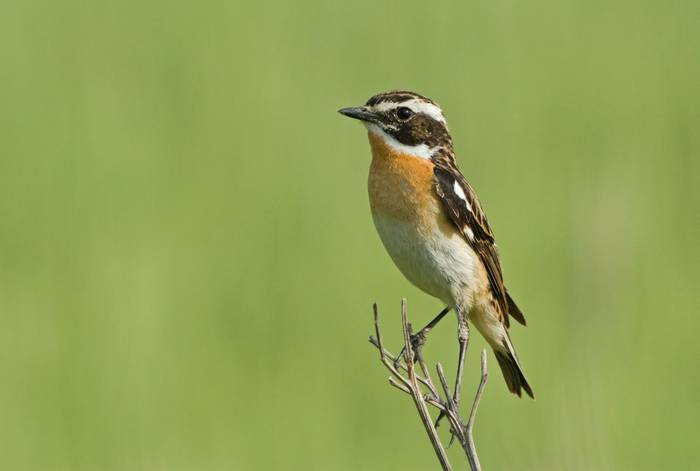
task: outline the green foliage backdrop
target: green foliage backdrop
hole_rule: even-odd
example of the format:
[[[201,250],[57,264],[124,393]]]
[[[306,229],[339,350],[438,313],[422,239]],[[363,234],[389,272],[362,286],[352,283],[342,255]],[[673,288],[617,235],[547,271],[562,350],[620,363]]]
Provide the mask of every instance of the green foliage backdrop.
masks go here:
[[[700,460],[696,437],[700,413],[698,277],[700,222],[700,3],[691,1],[588,1],[346,2],[132,1],[108,2],[11,0],[0,3],[0,464],[2,470],[273,470],[436,469],[435,461],[409,399],[392,390],[366,339],[371,330],[371,301],[379,301],[389,342],[399,344],[399,298],[406,296],[414,323],[425,323],[442,306],[405,282],[383,251],[370,221],[365,185],[370,153],[362,127],[335,113],[385,89],[410,88],[434,98],[445,108],[462,169],[482,197],[500,246],[508,285],[526,314],[530,326],[513,328],[513,338],[538,397],[535,402],[509,396],[494,362],[475,435],[486,470],[630,470],[689,469]],[[456,346],[453,318],[436,330],[425,354],[453,369]],[[476,387],[478,339],[469,352],[465,396]],[[466,467],[456,446],[449,452],[458,466]]]

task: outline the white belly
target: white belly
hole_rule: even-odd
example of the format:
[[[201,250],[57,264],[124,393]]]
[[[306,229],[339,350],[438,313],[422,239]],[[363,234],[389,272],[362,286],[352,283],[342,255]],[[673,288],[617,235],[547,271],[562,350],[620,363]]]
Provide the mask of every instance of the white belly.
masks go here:
[[[472,295],[477,281],[477,256],[460,234],[455,231],[450,235],[443,233],[436,224],[433,231],[421,234],[414,224],[384,217],[373,213],[374,224],[387,251],[398,268],[409,281],[423,291],[442,300],[449,306],[462,305],[466,310],[470,308]]]

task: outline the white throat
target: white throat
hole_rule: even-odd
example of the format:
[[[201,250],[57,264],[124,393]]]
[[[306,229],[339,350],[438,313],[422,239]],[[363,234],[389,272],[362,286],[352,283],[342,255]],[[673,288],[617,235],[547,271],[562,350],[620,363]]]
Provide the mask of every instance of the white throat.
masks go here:
[[[401,143],[378,126],[372,123],[364,122],[364,124],[368,130],[370,132],[381,138],[384,142],[398,153],[407,154],[417,158],[430,160],[438,147],[428,147],[428,145],[424,143],[418,145],[412,146]]]

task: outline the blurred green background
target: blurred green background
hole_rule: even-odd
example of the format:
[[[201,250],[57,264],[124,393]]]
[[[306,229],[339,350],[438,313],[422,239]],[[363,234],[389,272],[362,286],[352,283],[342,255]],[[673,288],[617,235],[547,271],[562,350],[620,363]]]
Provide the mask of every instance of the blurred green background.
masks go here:
[[[436,99],[446,111],[462,169],[479,193],[499,241],[509,288],[528,317],[529,327],[512,327],[513,338],[537,396],[536,402],[511,397],[491,356],[491,377],[477,422],[476,441],[485,470],[627,470],[690,469],[700,460],[696,437],[700,413],[698,266],[700,259],[700,2],[683,1],[262,2],[12,1],[0,6],[0,470],[271,470],[438,469],[410,399],[391,389],[366,336],[372,331],[370,302],[379,301],[388,343],[396,351],[399,341],[399,300],[408,297],[411,320],[422,325],[442,306],[407,283],[393,266],[372,227],[365,189],[369,152],[363,128],[335,112],[386,89],[409,88]],[[456,326],[452,317],[435,331],[425,354],[454,372]],[[469,352],[465,396],[471,397],[477,385],[479,337]],[[467,468],[458,446],[448,451],[457,469]]]

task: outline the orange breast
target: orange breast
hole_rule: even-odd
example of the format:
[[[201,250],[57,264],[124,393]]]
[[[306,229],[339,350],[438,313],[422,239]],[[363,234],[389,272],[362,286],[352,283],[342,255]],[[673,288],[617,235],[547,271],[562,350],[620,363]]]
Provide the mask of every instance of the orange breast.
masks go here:
[[[370,132],[369,139],[373,156],[369,175],[368,188],[371,208],[374,213],[383,217],[412,223],[427,229],[426,225],[434,228],[440,217],[439,204],[433,190],[433,163],[429,160],[398,152],[387,144],[382,138]]]

